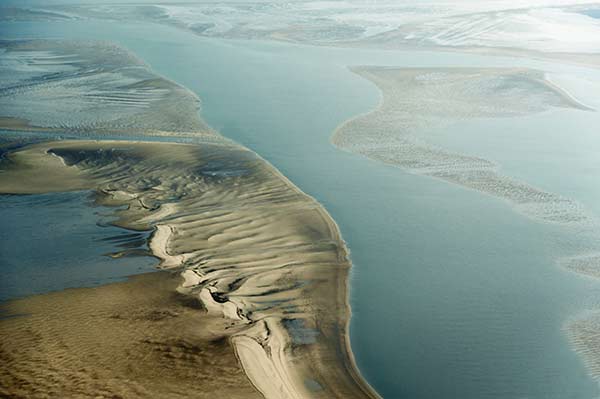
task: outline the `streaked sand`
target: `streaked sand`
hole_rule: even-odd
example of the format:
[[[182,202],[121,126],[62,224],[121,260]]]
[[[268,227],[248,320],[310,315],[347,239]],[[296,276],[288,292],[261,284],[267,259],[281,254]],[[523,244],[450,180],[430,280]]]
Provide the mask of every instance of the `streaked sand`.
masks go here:
[[[156,74],[149,66],[129,51],[112,43],[92,41],[36,40],[0,40],[0,129],[31,131],[45,131],[82,136],[97,136],[101,135],[122,136],[142,135],[147,136],[212,137],[211,130],[198,116],[201,101],[195,94],[174,82]]]

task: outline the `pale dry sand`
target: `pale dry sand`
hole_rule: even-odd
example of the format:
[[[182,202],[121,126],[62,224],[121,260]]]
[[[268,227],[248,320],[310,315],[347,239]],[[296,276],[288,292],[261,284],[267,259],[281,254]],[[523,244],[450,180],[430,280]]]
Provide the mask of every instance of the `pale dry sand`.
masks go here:
[[[190,315],[184,329],[202,335],[206,320],[218,320],[211,331],[227,338],[252,385],[266,398],[355,398],[378,397],[357,372],[348,341],[348,323],[350,315],[347,299],[348,254],[335,223],[317,202],[304,194],[254,153],[235,145],[209,143],[202,145],[165,144],[118,141],[63,141],[27,146],[8,154],[0,165],[0,190],[5,193],[26,193],[88,189],[95,190],[99,203],[124,206],[115,210],[118,225],[133,229],[155,228],[150,244],[152,252],[162,260],[160,267],[178,271],[184,277],[178,288],[179,294],[198,300],[207,314]],[[30,395],[40,388],[33,382],[49,373],[60,382],[70,380],[70,369],[55,366],[31,368],[26,356],[55,358],[40,345],[34,353],[21,355],[18,351],[5,373],[16,373],[31,384],[20,384],[16,378],[8,388],[15,393],[24,388]],[[0,326],[20,335],[22,330],[8,328],[17,321],[34,333],[45,326],[27,318],[3,319]],[[84,375],[97,373],[105,367],[91,356],[81,359]],[[126,362],[135,350],[111,351],[116,363]],[[130,301],[124,296],[114,307],[126,314]],[[81,354],[100,344],[91,339],[80,344]],[[80,312],[81,320],[72,323],[83,323],[93,330],[93,323],[86,312]],[[224,397],[236,397],[226,384],[219,393]],[[188,392],[191,398],[204,390],[199,380],[196,390]],[[55,294],[67,298],[71,293],[97,292],[81,290]],[[103,345],[130,338],[103,339]],[[174,380],[169,377],[162,382],[166,391]],[[132,389],[125,397],[145,397]],[[199,363],[198,376],[209,372]],[[144,384],[131,376],[127,384]],[[223,346],[214,355],[225,358]],[[25,308],[26,300],[18,312],[33,313]],[[47,324],[53,317],[40,316]],[[238,375],[241,388],[246,380]],[[209,345],[206,356],[213,351]],[[60,322],[55,328],[60,332]]]

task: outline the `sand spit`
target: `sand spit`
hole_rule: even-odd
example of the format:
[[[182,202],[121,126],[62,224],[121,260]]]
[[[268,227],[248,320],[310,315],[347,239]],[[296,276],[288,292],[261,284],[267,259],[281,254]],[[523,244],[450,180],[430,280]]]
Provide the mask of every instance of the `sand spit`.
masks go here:
[[[555,107],[574,108],[589,111],[571,96],[545,80],[543,72],[521,69],[472,69],[468,68],[418,69],[371,67],[356,67],[353,71],[376,84],[382,93],[382,101],[376,110],[347,121],[338,128],[332,138],[332,142],[341,149],[360,154],[381,162],[401,167],[411,172],[437,178],[504,199],[525,215],[537,220],[562,224],[589,223],[589,217],[575,201],[533,187],[500,174],[497,165],[485,159],[451,152],[430,145],[422,138],[429,129],[442,128],[458,121],[474,118],[498,118],[530,115]]]
[[[52,131],[82,135],[125,134],[196,136],[202,132],[210,133],[210,128],[197,116],[200,103],[198,97],[188,90],[156,74],[144,63],[125,49],[109,43],[99,42],[80,42],[47,40],[13,41],[0,41],[0,129],[31,131]]]
[[[205,316],[219,325],[211,330],[228,338],[247,376],[257,390],[268,398],[360,398],[377,396],[358,374],[349,347],[347,330],[350,313],[347,302],[347,277],[350,264],[336,225],[318,203],[300,191],[264,161],[246,149],[228,144],[193,145],[118,141],[63,141],[30,145],[7,154],[0,164],[0,191],[6,193],[26,193],[83,189],[95,189],[99,203],[122,206],[115,209],[117,224],[132,229],[155,229],[149,248],[162,260],[161,267],[182,273],[183,281],[177,289],[181,294],[199,301],[207,314],[198,311],[199,320]],[[43,369],[23,366],[16,375],[4,370],[10,389],[30,389],[29,394],[34,394],[35,382],[44,375]],[[67,366],[59,362],[48,370],[54,380],[69,381]],[[1,329],[18,320],[32,334],[40,334],[33,319],[30,325],[25,317],[1,321]],[[85,376],[98,372],[94,360],[78,370]],[[202,322],[195,323],[183,323],[195,333],[204,334]],[[12,351],[11,364],[23,364],[18,351]],[[52,356],[39,345],[34,358]],[[114,356],[130,356],[131,352],[115,351]],[[133,389],[127,397],[145,397],[142,391],[136,395]],[[199,363],[198,376],[209,372]],[[16,305],[9,305],[11,311],[26,312]],[[233,397],[225,386],[220,396]],[[128,300],[124,296],[121,311],[126,312]],[[201,383],[190,396],[204,390]],[[133,384],[138,382],[132,376],[128,381]],[[31,381],[31,386],[18,381]]]

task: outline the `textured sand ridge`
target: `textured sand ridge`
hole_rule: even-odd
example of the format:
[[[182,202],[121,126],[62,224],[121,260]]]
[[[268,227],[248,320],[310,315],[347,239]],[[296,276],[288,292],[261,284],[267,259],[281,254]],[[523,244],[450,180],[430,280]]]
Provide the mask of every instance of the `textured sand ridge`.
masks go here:
[[[1,192],[22,193],[91,189],[97,191],[97,200],[103,204],[125,206],[115,211],[118,225],[132,229],[156,229],[149,244],[153,253],[162,259],[161,267],[180,271],[184,279],[179,292],[198,299],[208,314],[228,320],[227,332],[221,331],[230,340],[249,380],[267,398],[342,397],[376,397],[355,370],[347,339],[348,310],[346,284],[349,263],[346,250],[336,225],[317,202],[302,193],[255,154],[238,146],[208,143],[203,145],[166,144],[119,141],[63,141],[32,145],[9,153],[1,165],[5,172],[0,175]]]

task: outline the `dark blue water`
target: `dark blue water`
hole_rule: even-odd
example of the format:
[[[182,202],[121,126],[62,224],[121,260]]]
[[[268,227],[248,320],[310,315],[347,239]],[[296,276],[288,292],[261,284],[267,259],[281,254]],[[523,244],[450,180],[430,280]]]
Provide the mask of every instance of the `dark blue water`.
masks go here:
[[[141,255],[145,249],[148,232],[134,232],[109,225],[111,208],[93,206],[89,192],[71,192],[21,196],[0,195],[0,300],[4,300],[73,287],[88,287],[121,280],[126,276],[155,270],[156,258]],[[130,254],[119,258],[107,256],[116,253]]]

